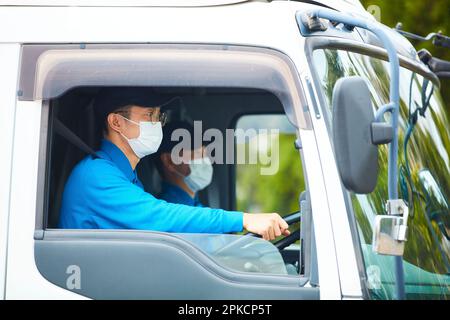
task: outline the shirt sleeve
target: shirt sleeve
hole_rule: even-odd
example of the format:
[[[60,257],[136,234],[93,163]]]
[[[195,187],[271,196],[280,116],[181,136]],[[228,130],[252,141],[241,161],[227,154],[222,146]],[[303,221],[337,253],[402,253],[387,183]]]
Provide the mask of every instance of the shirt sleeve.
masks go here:
[[[195,207],[179,204],[170,203],[156,198],[128,180],[113,165],[106,165],[100,161],[96,160],[87,168],[84,185],[85,198],[90,209],[94,213],[92,217],[94,225],[100,228],[113,228],[136,229],[168,232],[187,233],[220,233],[239,232],[243,230],[243,213],[203,207]]]

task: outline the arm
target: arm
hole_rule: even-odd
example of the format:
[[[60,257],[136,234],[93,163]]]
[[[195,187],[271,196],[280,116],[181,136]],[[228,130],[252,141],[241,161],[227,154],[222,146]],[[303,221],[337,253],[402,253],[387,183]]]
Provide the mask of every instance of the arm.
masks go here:
[[[178,204],[173,204],[157,199],[139,187],[133,184],[124,177],[113,166],[108,166],[106,170],[104,165],[97,171],[94,165],[88,169],[85,181],[87,200],[95,214],[92,218],[96,225],[111,228],[135,229],[184,233],[218,233],[239,232],[243,230],[243,213],[209,208],[194,207]]]
[[[96,168],[101,162],[94,162],[95,164],[87,170],[84,178],[85,200],[88,204],[89,212],[93,212],[91,219],[95,227],[115,229],[121,228],[183,233],[219,233],[240,232],[244,228],[251,232],[261,235],[265,240],[272,240],[281,235],[289,235],[288,224],[277,214],[251,214],[239,212],[169,203],[155,198],[140,187],[133,184],[129,181],[114,167],[101,165]]]

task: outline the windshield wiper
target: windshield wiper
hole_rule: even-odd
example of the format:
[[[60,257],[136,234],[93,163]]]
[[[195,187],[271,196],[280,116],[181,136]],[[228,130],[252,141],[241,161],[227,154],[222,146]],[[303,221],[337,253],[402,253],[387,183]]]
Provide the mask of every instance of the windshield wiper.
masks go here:
[[[429,67],[432,72],[436,74],[440,78],[450,78],[450,61],[439,59],[432,56],[430,52],[425,49],[421,49],[418,53],[420,60]],[[442,32],[431,33],[424,37],[413,33],[404,31],[402,23],[398,23],[394,30],[406,37],[410,39],[421,41],[425,42],[432,41],[433,45],[437,47],[442,47],[450,49],[450,37],[443,35]]]
[[[450,37],[443,35],[441,31],[436,33],[431,33],[424,37],[413,33],[409,32],[403,30],[403,25],[400,21],[394,29],[399,33],[406,37],[414,40],[423,41],[432,41],[433,45],[446,48],[450,48]]]

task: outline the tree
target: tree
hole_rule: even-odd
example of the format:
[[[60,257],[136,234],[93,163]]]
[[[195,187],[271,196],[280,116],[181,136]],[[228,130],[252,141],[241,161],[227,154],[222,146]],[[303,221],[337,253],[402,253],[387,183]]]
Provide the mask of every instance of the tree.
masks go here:
[[[403,23],[403,30],[422,35],[426,35],[432,32],[442,31],[447,36],[450,32],[450,0],[431,0],[427,1],[419,0],[406,0],[402,1],[382,0],[362,0],[361,2],[366,8],[372,5],[378,6],[381,11],[381,23],[394,28],[398,21]],[[436,57],[450,61],[450,49],[436,47],[430,42],[426,42],[412,41],[413,45],[418,49],[426,48]],[[443,80],[442,83],[441,91],[447,106],[450,106],[450,90],[448,90],[450,84],[450,80]]]

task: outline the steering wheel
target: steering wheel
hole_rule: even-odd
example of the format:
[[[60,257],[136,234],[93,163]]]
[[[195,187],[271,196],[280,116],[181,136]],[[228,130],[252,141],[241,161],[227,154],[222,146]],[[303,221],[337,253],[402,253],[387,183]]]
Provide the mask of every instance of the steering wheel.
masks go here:
[[[225,252],[233,250],[240,245],[244,244],[248,239],[248,237],[254,237],[261,238],[261,236],[257,234],[249,232],[243,236],[238,239],[219,249],[213,254],[217,255],[224,254]],[[299,230],[296,231],[284,238],[274,243],[278,250],[281,250],[298,240],[299,240],[300,236]],[[300,222],[301,215],[300,211],[289,214],[283,218],[289,226],[294,224]]]

